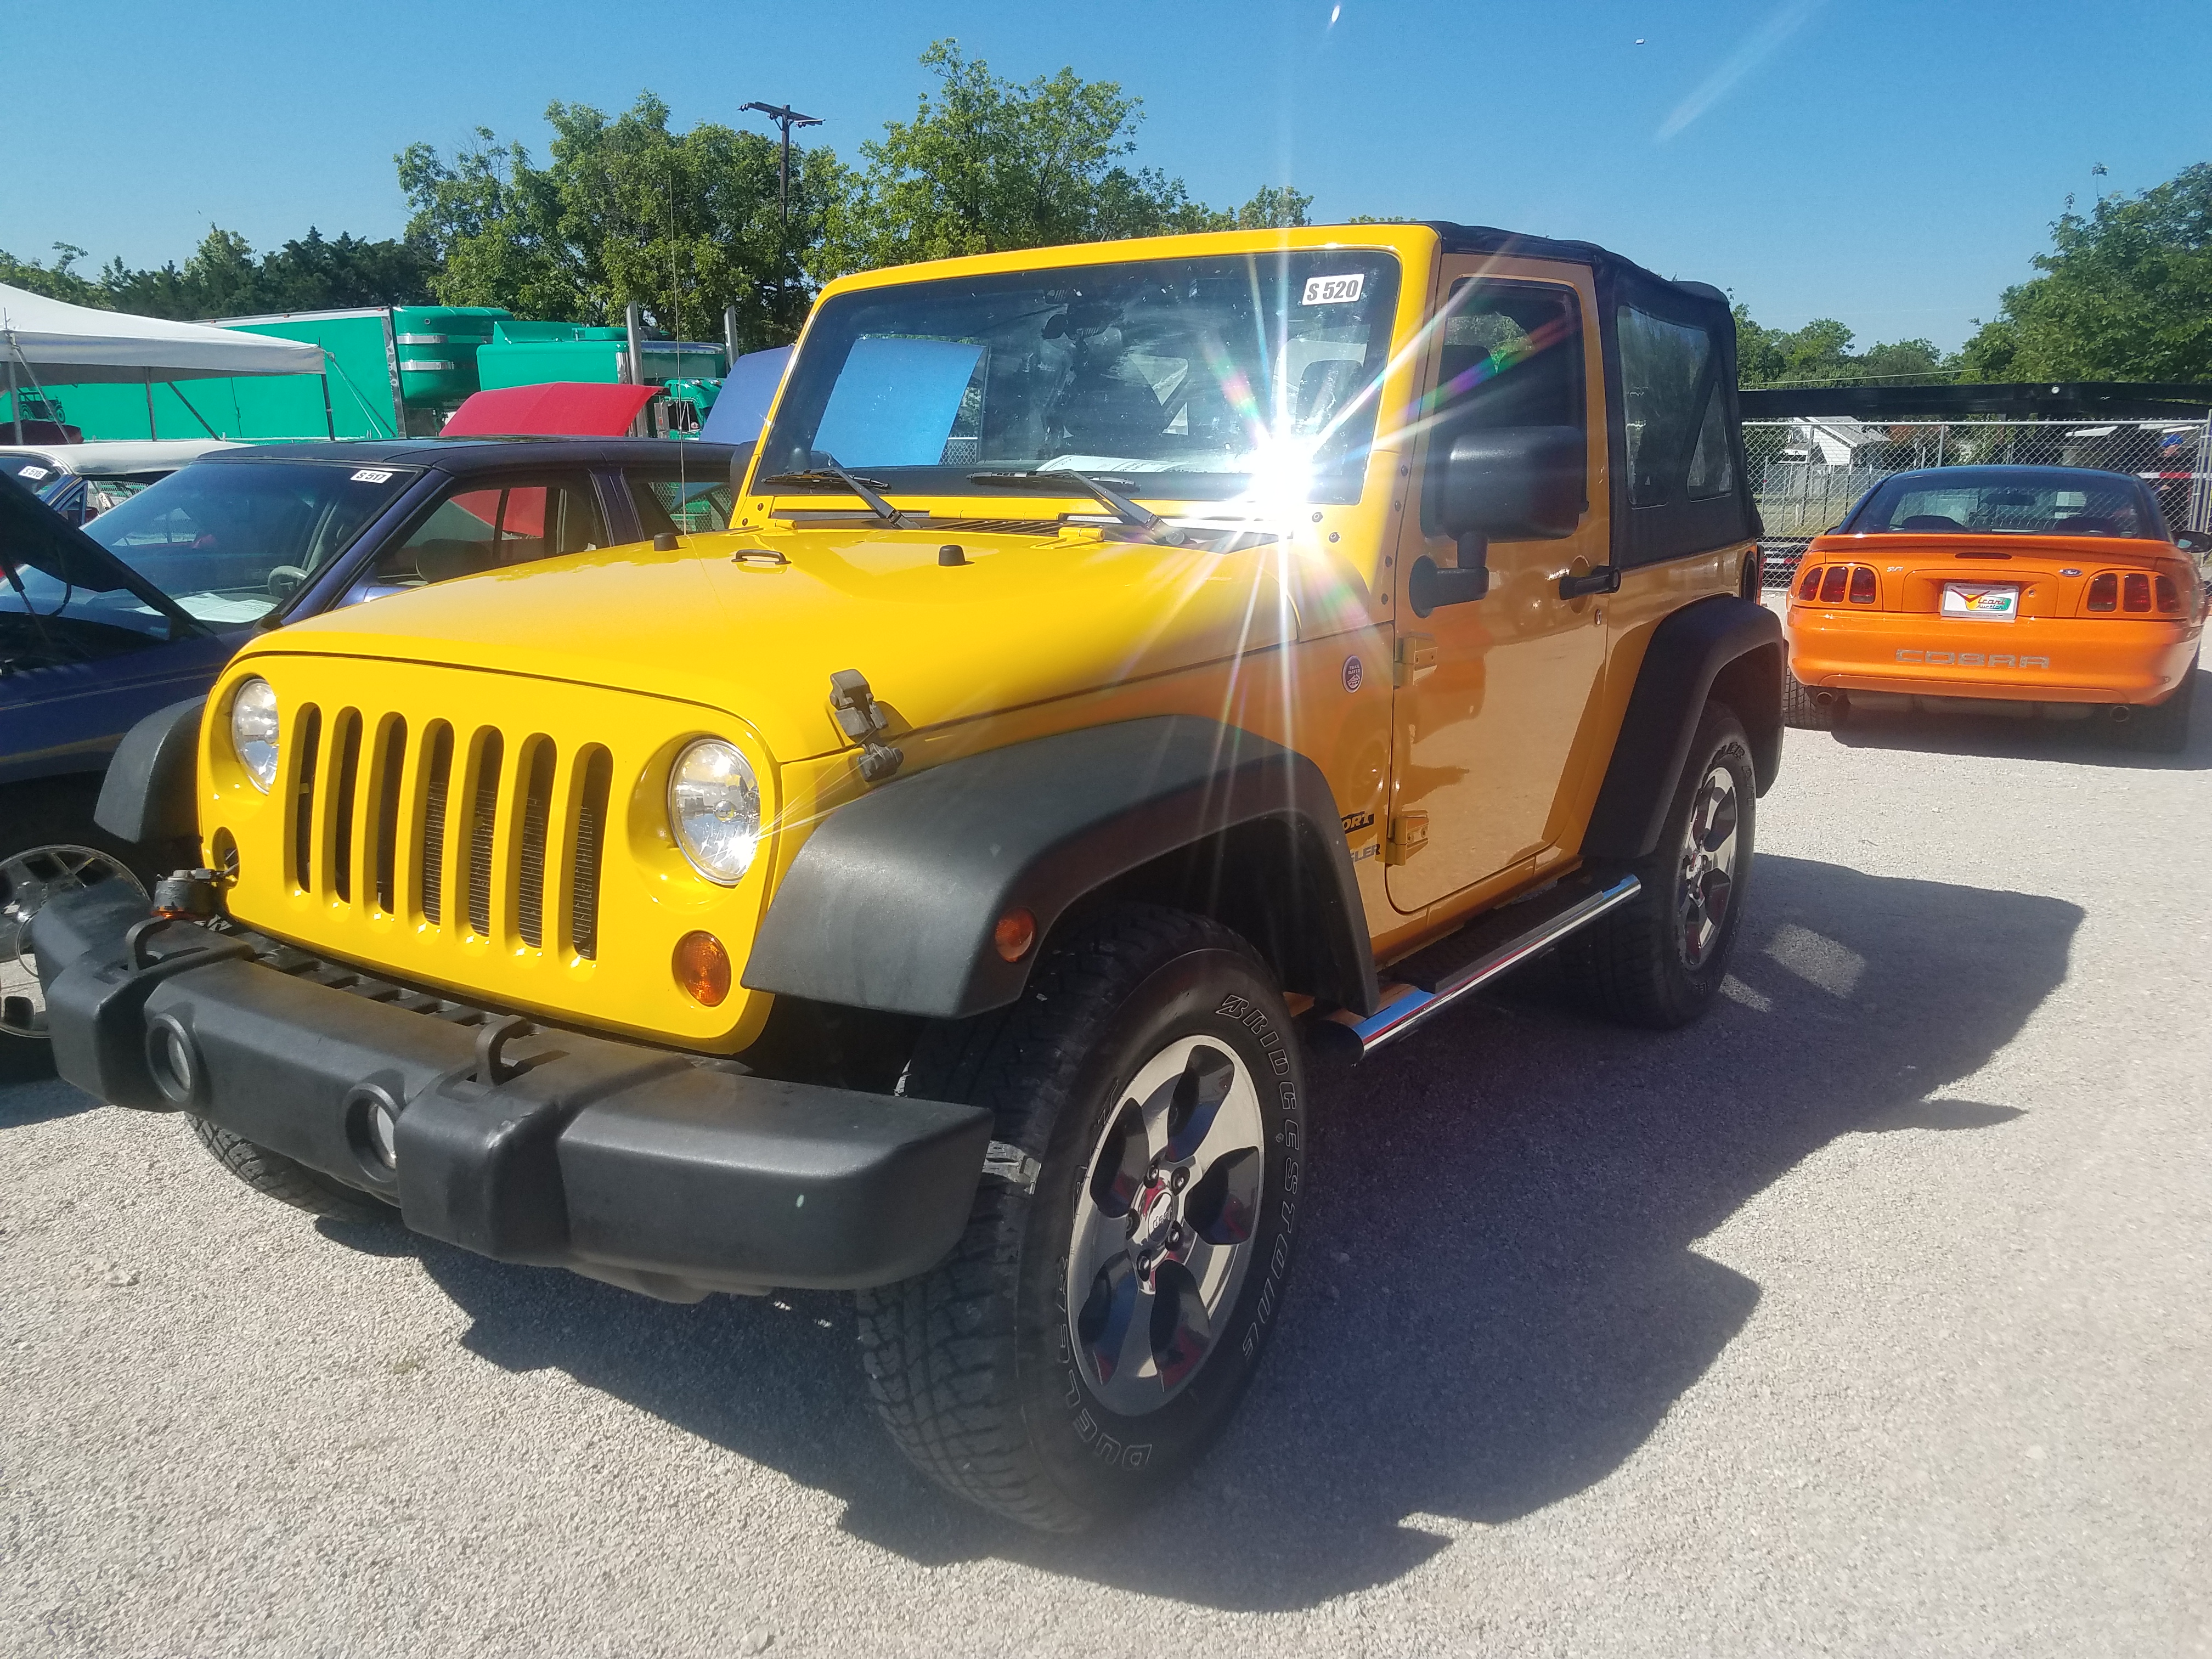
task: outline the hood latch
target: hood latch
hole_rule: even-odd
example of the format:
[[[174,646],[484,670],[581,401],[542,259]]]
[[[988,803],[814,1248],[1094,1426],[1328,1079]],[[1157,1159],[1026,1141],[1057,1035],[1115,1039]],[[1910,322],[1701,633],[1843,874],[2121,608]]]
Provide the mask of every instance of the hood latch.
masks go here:
[[[882,742],[879,735],[888,728],[889,715],[875,701],[866,677],[857,670],[843,670],[831,673],[831,706],[842,732],[862,746],[858,769],[863,779],[871,783],[886,781],[896,774],[903,762],[903,750]]]

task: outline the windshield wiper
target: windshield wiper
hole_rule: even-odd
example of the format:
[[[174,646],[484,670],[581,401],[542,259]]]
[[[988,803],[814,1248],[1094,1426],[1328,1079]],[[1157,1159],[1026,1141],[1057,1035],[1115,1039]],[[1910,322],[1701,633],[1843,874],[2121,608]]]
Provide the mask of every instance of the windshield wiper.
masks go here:
[[[1069,483],[1098,501],[1122,523],[1166,545],[1182,546],[1188,543],[1185,535],[1164,519],[1102,482],[1075,471],[1062,469],[1049,471],[972,472],[967,476],[971,483],[998,488],[1042,489],[1049,493],[1060,493]]]
[[[830,459],[824,458],[815,469],[775,475],[760,481],[767,486],[802,485],[841,485],[864,501],[874,515],[894,527],[910,527],[909,518],[879,493],[884,487],[881,481],[857,477]]]

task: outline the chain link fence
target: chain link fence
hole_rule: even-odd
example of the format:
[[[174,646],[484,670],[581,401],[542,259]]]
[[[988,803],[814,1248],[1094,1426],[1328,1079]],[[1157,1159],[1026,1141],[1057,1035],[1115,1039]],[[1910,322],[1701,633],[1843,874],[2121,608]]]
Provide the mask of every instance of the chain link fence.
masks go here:
[[[1970,420],[1872,422],[1838,417],[1746,422],[1743,429],[1748,467],[1765,530],[1762,553],[1766,585],[1786,587],[1806,543],[1841,521],[1866,490],[1894,472],[1947,465],[2014,464],[2089,467],[2138,476],[2153,488],[2172,531],[2212,529],[2212,411],[2199,421]]]

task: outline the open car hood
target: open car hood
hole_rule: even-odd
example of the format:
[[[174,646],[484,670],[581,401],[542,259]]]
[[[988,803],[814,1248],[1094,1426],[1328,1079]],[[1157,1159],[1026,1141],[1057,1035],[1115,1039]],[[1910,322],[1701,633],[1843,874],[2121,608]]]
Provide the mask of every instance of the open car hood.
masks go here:
[[[0,471],[0,558],[11,567],[30,567],[70,585],[96,592],[126,591],[169,619],[173,631],[200,635],[212,630],[188,613],[167,594],[66,520],[10,475]]]

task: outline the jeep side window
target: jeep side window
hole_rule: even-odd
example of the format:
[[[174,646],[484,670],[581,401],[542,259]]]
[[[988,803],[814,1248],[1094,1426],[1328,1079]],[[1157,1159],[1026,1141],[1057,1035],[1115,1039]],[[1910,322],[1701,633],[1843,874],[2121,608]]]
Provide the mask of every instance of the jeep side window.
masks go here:
[[[1430,455],[1446,453],[1453,438],[1467,431],[1542,426],[1585,429],[1584,357],[1579,304],[1570,289],[1465,279],[1454,285],[1446,306],[1436,386],[1423,412],[1430,428]],[[1425,492],[1424,521],[1433,532],[1442,469],[1431,466]]]

